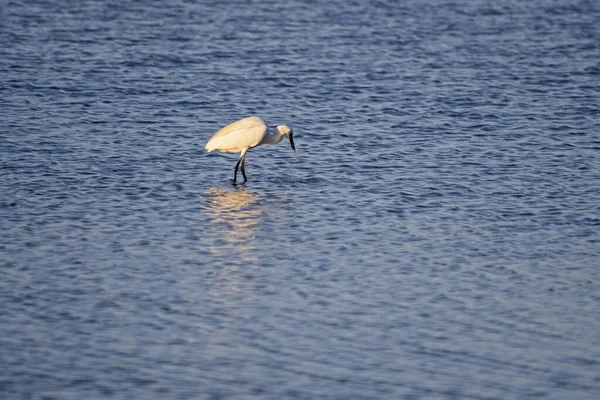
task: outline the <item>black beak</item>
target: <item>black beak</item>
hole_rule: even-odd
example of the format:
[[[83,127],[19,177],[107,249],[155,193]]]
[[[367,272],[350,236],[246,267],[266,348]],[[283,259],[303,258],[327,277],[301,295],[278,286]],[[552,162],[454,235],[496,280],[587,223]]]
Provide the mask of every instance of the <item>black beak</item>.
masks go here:
[[[296,151],[293,139],[293,136],[291,135],[290,134],[289,139],[292,149],[294,150],[294,153]]]

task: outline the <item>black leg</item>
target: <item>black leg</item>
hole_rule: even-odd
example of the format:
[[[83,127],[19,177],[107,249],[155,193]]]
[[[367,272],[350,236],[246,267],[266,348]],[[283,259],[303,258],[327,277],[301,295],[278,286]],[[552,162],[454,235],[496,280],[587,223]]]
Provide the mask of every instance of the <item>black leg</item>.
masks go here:
[[[237,174],[240,163],[242,160],[242,158],[240,158],[236,164],[234,172],[234,179],[233,183],[235,184],[237,179]],[[243,171],[243,163],[242,165],[242,173]]]
[[[241,171],[243,175],[244,179],[244,182],[248,181],[247,180],[246,174],[245,171],[245,155],[244,155],[241,160]]]

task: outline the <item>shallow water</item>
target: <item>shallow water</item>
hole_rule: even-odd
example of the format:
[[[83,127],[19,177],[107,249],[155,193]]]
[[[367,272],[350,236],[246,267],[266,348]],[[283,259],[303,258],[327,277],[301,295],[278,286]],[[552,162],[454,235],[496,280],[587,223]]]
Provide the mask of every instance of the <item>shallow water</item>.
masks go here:
[[[0,300],[0,397],[14,399],[195,398],[333,399],[416,398],[464,399],[545,398],[596,399],[600,388],[600,152],[600,30],[600,7],[594,1],[470,2],[412,2],[269,2],[220,4],[177,1],[161,4],[56,1],[0,5],[2,53],[0,60]],[[272,126],[286,122],[294,128],[297,153],[286,142],[249,151],[246,164],[249,183],[231,186],[236,156],[202,151],[212,132],[237,119],[254,114],[262,116]]]

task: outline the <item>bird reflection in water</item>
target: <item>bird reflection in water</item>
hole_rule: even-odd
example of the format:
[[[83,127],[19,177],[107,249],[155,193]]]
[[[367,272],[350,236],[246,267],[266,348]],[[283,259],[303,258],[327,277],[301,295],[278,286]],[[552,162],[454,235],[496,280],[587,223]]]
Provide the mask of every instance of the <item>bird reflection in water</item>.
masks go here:
[[[213,262],[205,266],[207,274],[205,284],[210,301],[207,305],[210,309],[211,315],[218,319],[221,328],[219,337],[235,334],[229,332],[228,327],[235,330],[243,313],[243,305],[257,302],[253,279],[259,269],[259,249],[257,235],[260,225],[263,206],[259,204],[259,197],[244,187],[237,187],[228,190],[223,188],[211,187],[204,194],[204,211],[208,217],[209,223],[204,232],[206,242],[214,258]]]
[[[210,248],[215,257],[230,264],[256,265],[258,261],[257,256],[257,249],[256,234],[259,228],[260,219],[263,209],[258,203],[259,197],[242,186],[230,190],[214,187],[210,187],[205,194],[206,203],[204,208],[212,223],[212,230],[217,229],[214,242]]]

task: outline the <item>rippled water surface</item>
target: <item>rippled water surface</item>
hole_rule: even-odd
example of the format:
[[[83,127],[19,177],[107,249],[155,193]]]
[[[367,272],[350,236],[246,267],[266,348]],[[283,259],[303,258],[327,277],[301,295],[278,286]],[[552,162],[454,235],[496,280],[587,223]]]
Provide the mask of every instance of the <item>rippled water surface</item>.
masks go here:
[[[600,381],[600,2],[575,0],[334,2],[237,2],[5,1],[0,7],[0,397],[8,399],[468,399],[598,399]],[[249,183],[231,186],[236,155],[204,152],[210,134],[226,124],[249,115],[261,115],[271,126],[286,123],[295,129],[296,155],[286,142],[249,151],[246,164]]]

